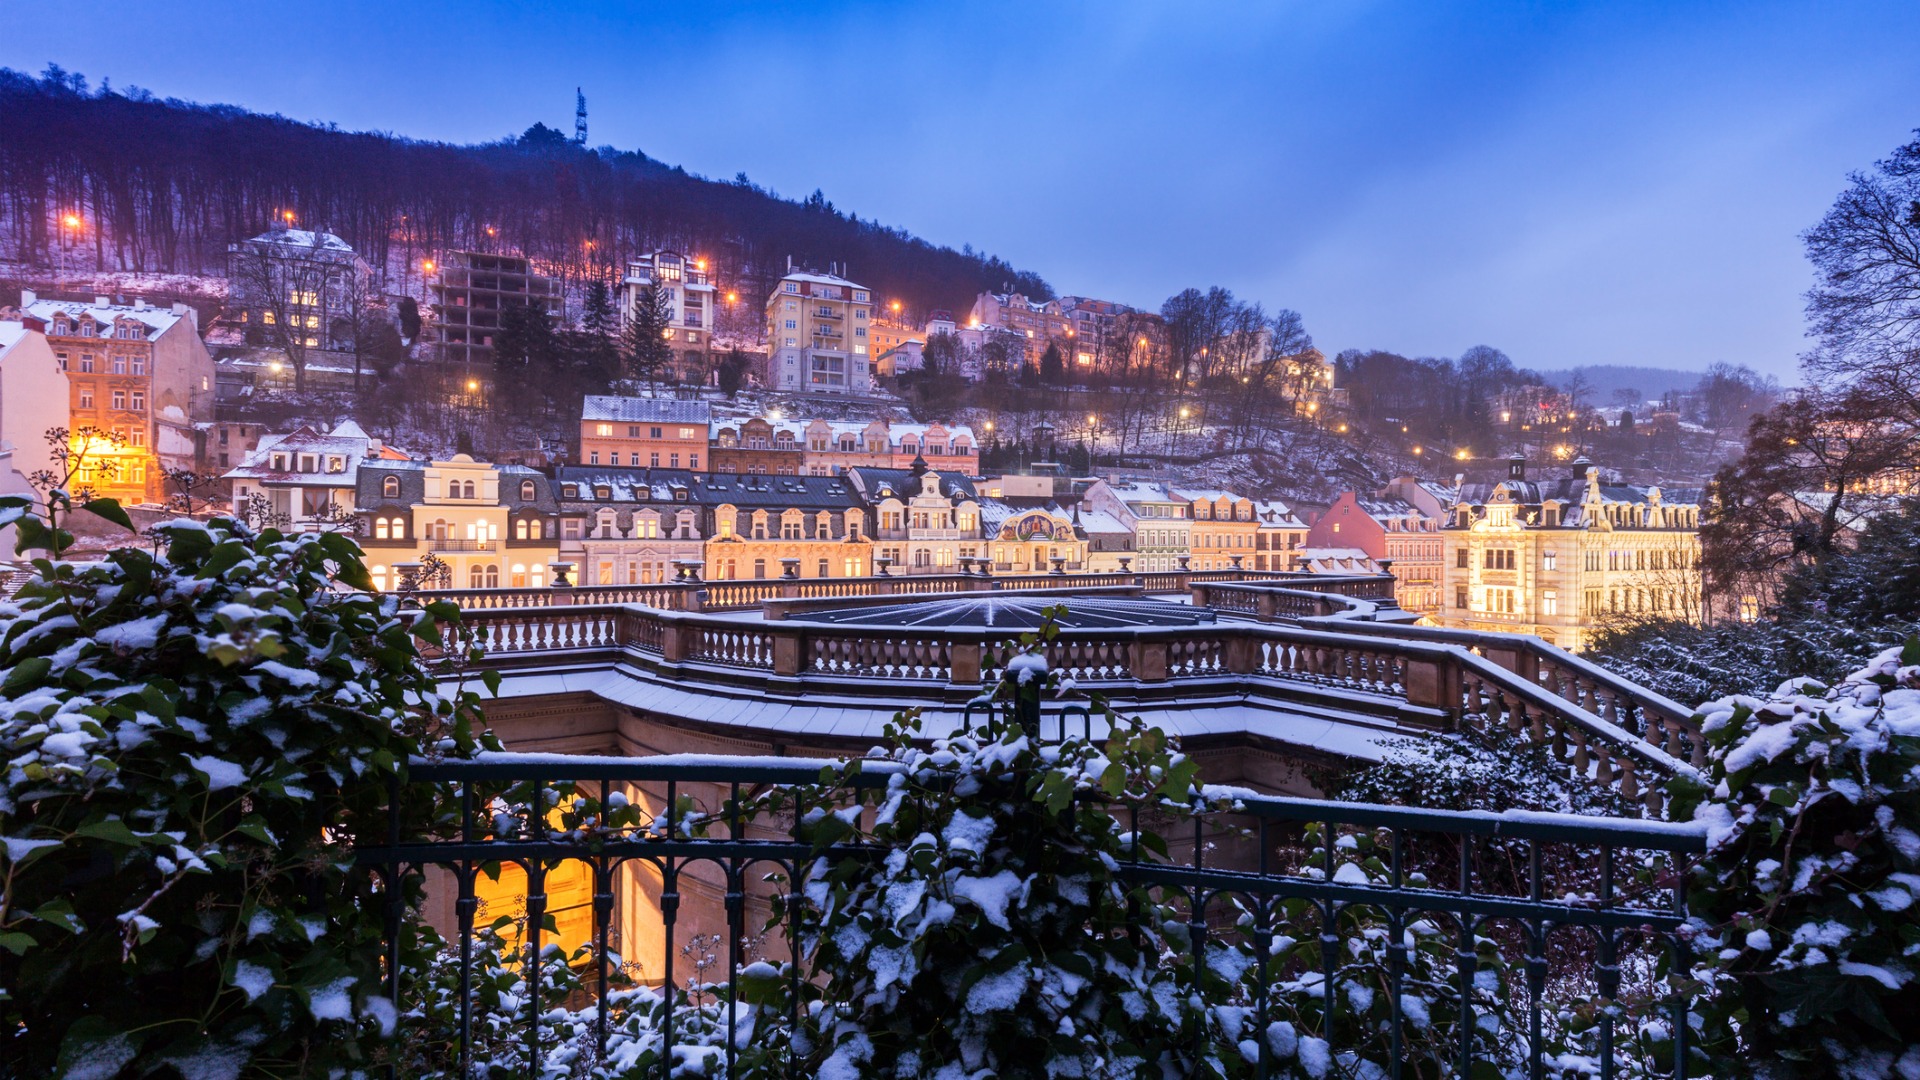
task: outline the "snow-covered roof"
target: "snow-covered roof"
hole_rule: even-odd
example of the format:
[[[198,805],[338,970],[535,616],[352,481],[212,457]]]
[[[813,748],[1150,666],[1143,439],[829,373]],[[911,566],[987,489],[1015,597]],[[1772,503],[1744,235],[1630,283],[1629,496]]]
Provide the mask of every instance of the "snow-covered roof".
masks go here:
[[[1145,502],[1158,502],[1179,503],[1188,501],[1172,493],[1167,485],[1155,482],[1136,480],[1110,483],[1109,487],[1122,501],[1130,503]]]
[[[4,356],[12,347],[20,341],[25,339],[27,332],[23,322],[12,322],[0,321],[0,356]]]
[[[341,238],[329,232],[318,232],[310,230],[286,229],[270,231],[250,238],[248,244],[270,244],[353,254],[355,250]]]
[[[866,289],[867,287],[840,276],[809,271],[796,271],[783,276],[782,282],[790,281],[839,286],[854,289]]]
[[[55,315],[61,313],[76,319],[88,313],[96,322],[111,325],[118,319],[133,318],[150,328],[145,340],[153,341],[170,329],[184,317],[169,307],[159,307],[145,303],[121,304],[79,300],[37,299],[25,309],[25,313],[48,322],[50,332]]]
[[[1277,500],[1254,500],[1255,518],[1262,528],[1291,529],[1306,529],[1308,525],[1286,503]]]
[[[1133,530],[1114,516],[1104,511],[1087,509],[1083,506],[1078,515],[1079,526],[1088,534],[1122,534],[1131,535]]]
[[[629,397],[612,395],[589,395],[584,398],[581,417],[585,421],[608,421],[707,424],[711,416],[711,406],[705,401],[670,398]]]
[[[1202,501],[1211,503],[1223,500],[1235,503],[1244,501],[1252,502],[1245,497],[1222,489],[1211,489],[1180,486],[1169,491],[1185,501],[1191,502]]]
[[[556,470],[555,485],[564,504],[619,502],[688,502],[701,474],[685,470],[568,465]],[[607,499],[598,498],[594,493],[602,488],[608,492]],[[566,494],[569,484],[575,487],[575,495]]]
[[[1299,568],[1311,573],[1337,574],[1348,573],[1377,573],[1381,569],[1364,550],[1357,548],[1306,548],[1299,552]]]
[[[223,475],[223,479],[251,479],[264,484],[309,485],[337,487],[355,485],[361,464],[370,457],[380,458],[381,446],[354,423],[347,421],[324,435],[305,425],[289,433],[264,435],[240,464]],[[302,458],[310,458],[313,469],[301,470]],[[329,468],[329,464],[338,464],[340,468]]]

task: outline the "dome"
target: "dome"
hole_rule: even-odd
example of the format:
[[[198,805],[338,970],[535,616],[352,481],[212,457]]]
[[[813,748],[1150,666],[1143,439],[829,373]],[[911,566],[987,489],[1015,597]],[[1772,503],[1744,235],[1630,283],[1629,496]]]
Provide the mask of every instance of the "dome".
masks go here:
[[[1125,627],[1160,627],[1197,625],[1215,622],[1212,610],[1164,601],[1132,598],[989,596],[903,599],[900,603],[832,608],[792,612],[789,621],[833,624],[1021,630],[1037,629],[1044,623],[1049,608],[1065,607],[1055,622],[1064,629],[1105,629]]]

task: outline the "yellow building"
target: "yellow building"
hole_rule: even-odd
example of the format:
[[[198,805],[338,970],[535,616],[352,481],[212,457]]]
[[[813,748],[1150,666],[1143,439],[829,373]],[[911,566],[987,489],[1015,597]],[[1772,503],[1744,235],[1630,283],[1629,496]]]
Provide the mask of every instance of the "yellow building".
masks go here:
[[[357,483],[358,510],[370,574],[379,589],[398,587],[404,574],[395,565],[425,562],[429,554],[445,570],[426,586],[436,588],[533,588],[551,584],[549,564],[558,560],[558,508],[547,476],[524,466],[498,466],[458,453],[448,460],[427,462],[368,461],[360,467]]]
[[[1445,584],[1439,622],[1448,627],[1534,634],[1570,650],[1583,648],[1591,631],[1608,623],[1650,617],[1701,618],[1702,607],[1699,547],[1700,494],[1696,488],[1663,492],[1661,488],[1602,483],[1595,467],[1584,459],[1575,462],[1572,477],[1529,482],[1522,459],[1510,461],[1508,479],[1494,484],[1465,484],[1442,532]]]
[[[1253,501],[1226,491],[1187,488],[1181,487],[1171,492],[1189,503],[1191,523],[1189,539],[1191,553],[1189,569],[1203,571],[1255,568],[1256,539],[1260,524]]]
[[[764,385],[778,391],[853,394],[868,394],[873,390],[870,328],[873,308],[870,289],[833,274],[794,272],[787,274],[770,293],[766,307],[768,354]]]
[[[711,510],[712,523],[704,546],[705,577],[717,581],[778,579],[790,569],[801,578],[864,577],[872,572],[873,543],[865,515],[844,477],[750,475],[709,475],[696,490]]]

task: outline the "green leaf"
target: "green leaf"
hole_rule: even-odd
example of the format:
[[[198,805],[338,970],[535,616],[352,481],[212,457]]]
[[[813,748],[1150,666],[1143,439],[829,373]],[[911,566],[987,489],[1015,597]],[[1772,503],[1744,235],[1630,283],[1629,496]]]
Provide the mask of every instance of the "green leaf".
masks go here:
[[[131,532],[136,531],[135,527],[126,512],[114,498],[95,498],[83,503],[80,508],[126,529]]]
[[[15,931],[11,932],[0,933],[0,947],[17,955],[22,955],[36,944],[35,939],[27,933]]]
[[[89,823],[81,826],[75,830],[75,835],[96,839],[131,847],[139,847],[143,843],[122,820],[116,817]]]
[[[15,694],[41,681],[51,669],[51,660],[45,657],[30,657],[19,662],[8,675],[3,685],[0,685],[0,692]]]
[[[121,1031],[109,1020],[97,1015],[80,1016],[68,1029],[61,1042],[58,1058],[58,1074],[109,1077],[116,1075],[137,1057],[140,1043],[134,1034]]]

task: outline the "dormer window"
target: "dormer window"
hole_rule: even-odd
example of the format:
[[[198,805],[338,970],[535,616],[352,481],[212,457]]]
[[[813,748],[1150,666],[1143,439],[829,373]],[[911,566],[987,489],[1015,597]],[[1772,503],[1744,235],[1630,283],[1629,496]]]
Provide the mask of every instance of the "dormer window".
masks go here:
[[[326,460],[326,472],[336,474],[345,472],[345,457],[336,455],[330,455]]]
[[[571,499],[579,497],[579,488],[577,484],[570,483],[562,485],[562,491],[563,497]]]
[[[533,480],[530,479],[521,481],[520,496],[522,501],[533,501],[536,496],[536,486]]]
[[[596,485],[594,488],[594,498],[601,500],[609,500],[612,498],[610,485]]]
[[[271,455],[271,468],[275,471],[287,472],[288,466],[288,455],[281,453],[275,453]]]
[[[382,480],[382,495],[386,498],[398,498],[400,494],[400,482],[398,477],[389,475]]]

